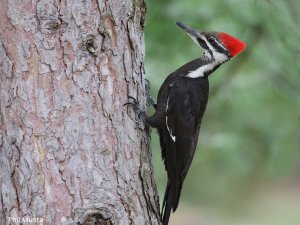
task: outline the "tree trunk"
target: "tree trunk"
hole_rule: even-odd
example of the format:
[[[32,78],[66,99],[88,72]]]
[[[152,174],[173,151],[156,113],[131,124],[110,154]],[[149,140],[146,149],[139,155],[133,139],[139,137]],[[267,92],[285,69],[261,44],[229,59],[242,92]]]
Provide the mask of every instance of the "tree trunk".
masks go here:
[[[0,103],[0,193],[0,224],[23,224],[34,221],[43,224],[139,224],[159,224],[159,208],[156,186],[153,178],[149,142],[149,135],[143,124],[138,124],[135,114],[131,108],[122,105],[128,101],[127,95],[138,97],[143,107],[145,105],[144,90],[144,38],[143,29],[146,10],[144,0],[101,0],[63,1],[51,0],[30,1],[2,0],[0,10],[0,83],[1,98]]]

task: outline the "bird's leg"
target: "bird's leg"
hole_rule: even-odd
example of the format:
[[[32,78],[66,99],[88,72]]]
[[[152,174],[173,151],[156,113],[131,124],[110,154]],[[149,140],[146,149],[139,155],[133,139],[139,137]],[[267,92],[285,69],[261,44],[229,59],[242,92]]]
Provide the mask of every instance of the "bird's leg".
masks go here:
[[[145,92],[147,99],[146,103],[148,107],[149,106],[153,106],[156,110],[156,104],[150,95],[150,93],[151,85],[148,79],[145,79]]]

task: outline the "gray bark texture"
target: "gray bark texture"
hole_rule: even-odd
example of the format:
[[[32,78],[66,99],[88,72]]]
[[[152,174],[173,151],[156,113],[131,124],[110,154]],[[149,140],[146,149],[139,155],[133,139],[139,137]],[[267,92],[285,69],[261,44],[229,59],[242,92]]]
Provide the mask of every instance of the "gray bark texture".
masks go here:
[[[129,225],[160,224],[158,197],[152,172],[151,155],[149,144],[149,134],[143,123],[138,123],[133,109],[122,105],[128,101],[128,95],[138,97],[141,106],[145,106],[144,89],[144,35],[143,30],[146,8],[144,0],[40,0],[34,1],[1,0],[0,13],[0,169],[0,224],[80,224]],[[28,221],[35,219],[44,222],[40,223],[25,223],[24,218]]]

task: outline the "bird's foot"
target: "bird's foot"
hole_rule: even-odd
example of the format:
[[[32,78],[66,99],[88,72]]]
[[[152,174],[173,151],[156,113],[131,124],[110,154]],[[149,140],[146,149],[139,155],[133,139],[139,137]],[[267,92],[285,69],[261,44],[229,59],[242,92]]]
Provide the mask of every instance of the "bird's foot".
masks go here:
[[[136,114],[136,118],[135,122],[137,122],[140,126],[140,123],[144,124],[145,127],[146,121],[146,116],[147,118],[146,111],[142,109],[141,109],[140,105],[137,99],[131,96],[128,96],[128,102],[124,104],[124,106],[129,105],[131,105],[133,109]]]

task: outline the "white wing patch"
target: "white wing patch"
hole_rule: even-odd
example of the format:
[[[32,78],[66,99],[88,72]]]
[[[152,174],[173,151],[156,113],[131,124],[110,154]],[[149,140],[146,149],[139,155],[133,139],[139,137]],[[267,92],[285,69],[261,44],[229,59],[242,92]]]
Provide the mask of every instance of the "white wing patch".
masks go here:
[[[168,125],[168,117],[166,114],[166,126],[171,138],[175,143],[176,141],[176,136],[173,135],[171,130],[170,129]],[[166,113],[168,109],[169,98],[167,100],[166,109]]]

